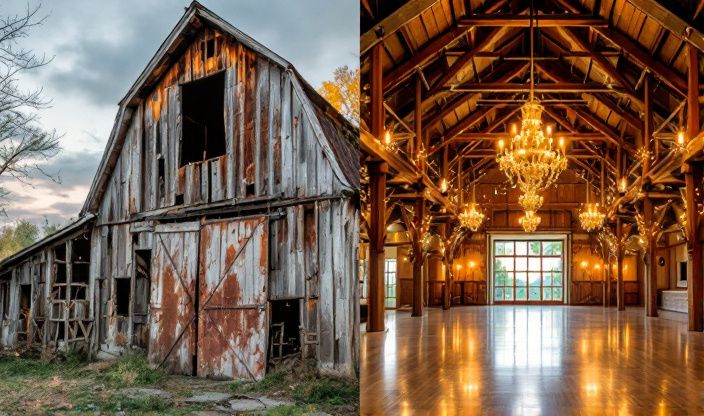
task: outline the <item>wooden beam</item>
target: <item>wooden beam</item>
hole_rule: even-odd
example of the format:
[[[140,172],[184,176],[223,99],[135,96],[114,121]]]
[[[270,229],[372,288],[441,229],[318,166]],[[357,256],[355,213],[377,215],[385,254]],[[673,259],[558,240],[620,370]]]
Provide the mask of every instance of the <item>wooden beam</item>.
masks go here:
[[[635,60],[640,65],[651,70],[653,74],[659,78],[664,83],[683,96],[686,96],[686,83],[681,76],[668,66],[663,63],[656,60],[650,52],[621,33],[618,30],[607,27],[593,27],[592,29],[613,43],[616,47],[621,47],[624,52]]]
[[[378,42],[382,42],[384,39],[392,34],[435,4],[439,0],[408,0],[388,16],[383,19],[372,28],[360,36],[360,55],[364,54],[373,46]]]
[[[643,137],[643,149],[647,157],[643,158],[641,176],[645,177],[649,172],[651,164],[651,159],[650,154],[652,150],[651,145],[653,123],[652,104],[652,93],[650,77],[647,73],[643,81],[644,99],[644,104],[643,121],[644,127],[642,135]]]
[[[550,15],[540,15],[534,16],[534,21],[537,26],[542,28],[549,27],[583,27],[604,26],[609,24],[604,19],[590,15],[562,14],[552,14]],[[480,27],[484,26],[497,27],[519,27],[526,28],[530,26],[530,17],[527,15],[507,15],[485,14],[483,15],[472,15],[464,18],[458,19],[458,26],[465,27]]]
[[[438,55],[445,47],[459,37],[465,34],[470,29],[456,26],[454,26],[437,36],[421,48],[411,57],[384,75],[384,92],[388,93],[396,87],[401,82],[407,78],[415,72],[417,68],[421,67],[434,57]]]
[[[621,87],[611,87],[598,84],[570,83],[551,83],[546,84],[537,84],[533,90],[537,93],[587,93],[604,92],[622,94],[627,94]],[[445,90],[453,92],[501,92],[526,93],[530,91],[530,86],[526,84],[496,83],[465,83],[460,85],[451,87],[446,87]]]
[[[435,83],[428,93],[428,96],[432,96],[440,90],[449,81],[457,75],[457,74],[478,52],[483,51],[494,43],[503,32],[504,34],[504,28],[499,27],[492,30],[492,31],[471,49],[455,60],[447,71],[445,71]]]
[[[508,140],[511,133],[507,132],[496,132],[492,133],[476,132],[466,132],[455,135],[455,142],[491,141],[497,141],[501,139]],[[574,141],[602,141],[607,140],[604,134],[599,132],[560,132],[552,134],[554,138],[562,137],[567,140]]]
[[[627,109],[618,107],[611,98],[607,97],[604,93],[586,93],[598,102],[616,113],[626,122],[634,127],[638,130],[642,130],[642,121]],[[558,65],[554,64],[549,67],[539,62],[535,64],[536,66],[544,76],[554,82],[560,83],[565,82],[570,82],[570,73],[575,70],[573,68],[572,71],[568,70],[562,65]],[[638,103],[642,104],[642,100],[638,100]]]
[[[462,93],[455,95],[442,107],[435,113],[434,112],[426,122],[426,126],[430,128],[434,126],[438,123],[445,117],[457,108],[472,98],[478,96],[478,94],[472,93]],[[510,81],[528,68],[528,63],[519,64],[507,63],[507,66],[502,65],[494,71],[483,76],[483,78],[496,83],[505,83]],[[500,75],[496,75],[501,73],[501,70],[508,68],[508,67],[512,68]]]
[[[702,167],[700,163],[685,164],[685,199],[687,218],[688,244],[687,248],[691,266],[691,278],[688,283],[688,311],[689,321],[688,326],[690,331],[702,331],[704,327],[704,262],[699,230],[700,216],[698,210],[698,203],[702,200],[698,192],[698,187],[702,180]],[[699,86],[699,54],[693,45],[688,45],[688,80],[687,109],[687,134],[690,140],[696,137],[699,133],[700,126]]]
[[[687,84],[683,78],[665,64],[655,59],[650,51],[646,49],[618,30],[613,28],[605,21],[608,25],[599,25],[591,26],[591,29],[611,42],[613,45],[622,50],[644,68],[650,69],[659,79],[684,97],[686,96]],[[568,0],[557,0],[557,2],[572,13],[581,13],[590,12],[583,7]]]
[[[637,101],[641,101],[640,97],[636,94],[635,90],[628,79],[606,58],[592,48],[592,46],[578,34],[573,30],[566,28],[562,28],[558,30],[565,38],[574,43],[581,49],[589,53],[591,58],[605,73],[619,84],[624,89],[627,94]]]
[[[493,110],[505,107],[505,104],[499,104],[486,111],[475,111],[471,113],[449,129],[443,136],[442,142],[430,148],[427,153],[429,155],[433,154],[439,150],[444,146],[453,142],[456,135],[473,126],[479,122],[488,114]]]
[[[704,52],[704,34],[692,25],[679,17],[662,5],[663,1],[651,0],[630,0],[628,1],[650,18],[657,22],[674,35],[682,40],[687,41],[699,50]]]

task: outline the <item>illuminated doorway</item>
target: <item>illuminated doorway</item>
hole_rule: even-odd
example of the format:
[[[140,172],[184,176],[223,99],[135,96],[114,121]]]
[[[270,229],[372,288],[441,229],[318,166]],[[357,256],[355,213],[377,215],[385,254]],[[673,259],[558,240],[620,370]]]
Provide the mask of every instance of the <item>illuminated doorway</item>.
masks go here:
[[[533,239],[491,238],[492,274],[492,299],[494,303],[565,303],[566,275],[565,268],[565,251],[566,243],[564,239],[542,238],[536,235]]]

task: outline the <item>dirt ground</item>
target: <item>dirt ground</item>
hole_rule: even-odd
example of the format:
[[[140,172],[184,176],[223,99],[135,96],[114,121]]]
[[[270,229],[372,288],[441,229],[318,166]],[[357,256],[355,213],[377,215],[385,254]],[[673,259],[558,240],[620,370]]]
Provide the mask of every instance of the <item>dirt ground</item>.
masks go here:
[[[85,362],[76,356],[58,357],[47,359],[20,357],[13,352],[0,353],[0,415],[39,414],[67,415],[80,414],[92,415],[101,414],[130,415],[156,414],[177,415],[301,415],[308,414],[355,415],[359,413],[357,381],[352,380],[321,377],[299,362],[292,362],[268,373],[264,379],[256,383],[232,381],[221,381],[182,376],[168,375],[161,371],[150,368],[142,355],[131,354],[114,361]]]

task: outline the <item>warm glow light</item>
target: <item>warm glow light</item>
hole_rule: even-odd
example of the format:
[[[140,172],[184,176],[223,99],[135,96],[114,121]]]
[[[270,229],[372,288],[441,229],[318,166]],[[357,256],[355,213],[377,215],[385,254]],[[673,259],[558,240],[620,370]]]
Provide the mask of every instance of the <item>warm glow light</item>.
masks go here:
[[[601,265],[598,263],[597,262],[594,266],[595,271],[596,270],[600,270],[601,269]]]
[[[441,193],[446,193],[448,189],[447,179],[443,178],[440,183],[440,184],[439,188]]]
[[[502,139],[501,138],[498,142],[498,146],[500,151],[503,151],[505,144],[504,140]]]
[[[392,141],[392,137],[390,131],[388,130],[386,130],[384,136],[384,144],[386,145],[390,145]]]
[[[686,138],[684,129],[680,129],[677,133],[677,144],[680,145],[684,145],[685,141]]]
[[[549,124],[546,128],[547,135],[550,136],[552,133],[552,129],[550,125]]]
[[[585,260],[583,260],[580,264],[580,265],[582,269],[586,269],[587,268],[589,263]]]
[[[560,137],[559,140],[559,146],[562,148],[564,148],[565,144],[565,140],[564,137]]]
[[[460,264],[456,264],[455,267],[457,270],[461,270],[462,269],[462,265]]]
[[[620,193],[625,193],[627,190],[627,179],[626,177],[622,177],[619,182],[619,184],[618,189]]]
[[[475,268],[476,267],[476,263],[473,261],[469,261],[468,263],[468,267],[471,269]]]

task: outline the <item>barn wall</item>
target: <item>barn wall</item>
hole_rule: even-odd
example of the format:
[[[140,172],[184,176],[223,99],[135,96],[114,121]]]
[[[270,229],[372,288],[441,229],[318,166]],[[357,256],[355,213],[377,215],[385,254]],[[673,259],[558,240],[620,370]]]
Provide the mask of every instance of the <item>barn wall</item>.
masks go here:
[[[347,188],[335,172],[330,161],[332,155],[311,105],[294,75],[243,46],[212,30],[206,29],[199,33],[190,46],[134,111],[127,130],[125,140],[100,204],[98,224],[104,224],[128,221],[131,215],[179,205],[195,205],[228,200],[235,203],[332,195]],[[225,155],[181,167],[181,85],[225,71],[224,110],[226,149]],[[200,49],[203,42],[213,37],[217,39],[217,56],[203,60]],[[159,165],[163,163],[163,177],[159,173]]]

